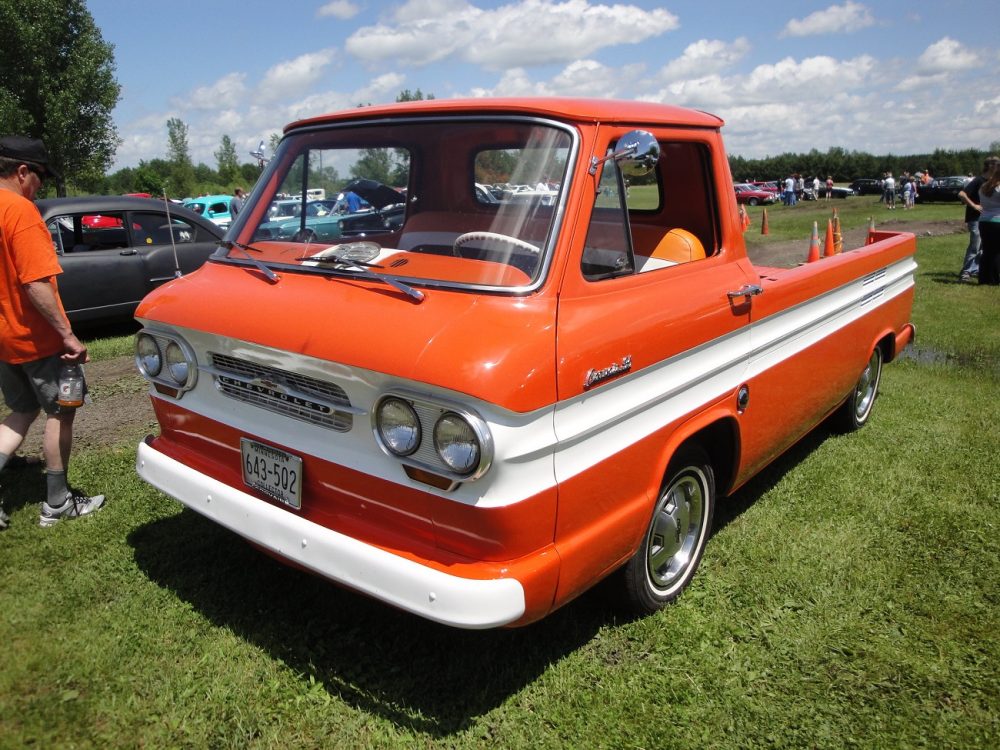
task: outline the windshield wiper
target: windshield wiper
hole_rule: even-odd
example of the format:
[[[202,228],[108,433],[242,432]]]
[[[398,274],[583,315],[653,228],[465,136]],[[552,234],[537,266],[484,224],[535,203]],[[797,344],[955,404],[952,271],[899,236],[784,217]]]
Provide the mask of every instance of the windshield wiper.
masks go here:
[[[273,284],[280,280],[280,276],[259,260],[251,255],[248,251],[263,252],[258,248],[234,241],[226,240],[220,240],[216,244],[228,250],[236,249],[240,250],[245,257]]]
[[[393,287],[419,302],[425,298],[424,293],[400,281],[393,276],[376,273],[369,268],[381,268],[382,266],[365,262],[334,257],[318,257],[312,256],[299,259],[312,261],[322,264],[327,264],[343,266],[343,270],[349,273],[366,279],[385,283]]]

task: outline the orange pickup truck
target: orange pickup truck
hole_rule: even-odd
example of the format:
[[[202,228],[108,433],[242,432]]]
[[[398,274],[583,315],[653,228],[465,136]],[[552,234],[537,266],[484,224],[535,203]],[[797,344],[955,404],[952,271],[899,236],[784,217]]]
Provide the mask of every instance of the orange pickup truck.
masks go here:
[[[292,123],[217,253],[200,270],[153,291],[137,311],[136,363],[147,380],[161,431],[138,445],[137,470],[144,480],[274,556],[412,613],[456,627],[520,626],[543,617],[609,575],[632,609],[649,613],[676,598],[693,578],[709,538],[715,505],[828,416],[849,431],[869,420],[883,368],[911,340],[915,239],[911,234],[877,233],[862,247],[795,268],[761,267],[747,258],[718,118],[710,114],[648,103],[566,99],[430,100],[356,109]],[[299,210],[298,225],[275,232],[267,211],[278,195],[307,195],[317,188],[361,196],[372,208],[347,214]]]

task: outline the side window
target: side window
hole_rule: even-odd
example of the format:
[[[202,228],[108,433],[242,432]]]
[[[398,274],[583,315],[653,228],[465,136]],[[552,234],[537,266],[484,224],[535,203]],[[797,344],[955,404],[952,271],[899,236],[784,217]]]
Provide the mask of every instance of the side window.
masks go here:
[[[47,227],[50,233],[57,254],[63,254],[72,250],[74,244],[74,226],[72,217],[61,216],[53,219],[48,222]]]
[[[129,247],[128,238],[124,222],[124,214],[120,213],[101,214],[67,215],[54,218],[47,225],[58,253],[80,253],[101,250],[123,249]]]
[[[703,259],[716,250],[717,226],[708,147],[698,142],[661,142],[661,156],[656,168],[647,175],[626,182],[613,160],[603,165],[582,259],[582,274],[591,281],[659,270]],[[612,153],[614,143],[607,152]]]
[[[173,217],[168,221],[165,213],[147,212],[137,212],[130,215],[135,245],[161,245],[171,244],[171,239],[177,244],[195,242],[197,235],[197,228],[181,218]]]

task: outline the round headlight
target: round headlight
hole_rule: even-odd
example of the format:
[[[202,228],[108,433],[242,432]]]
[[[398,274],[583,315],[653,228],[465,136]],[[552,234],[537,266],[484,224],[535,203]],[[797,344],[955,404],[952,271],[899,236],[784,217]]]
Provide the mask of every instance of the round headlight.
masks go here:
[[[418,449],[421,439],[421,432],[419,420],[412,406],[401,398],[389,397],[380,402],[376,417],[376,423],[379,437],[382,443],[389,451],[398,456],[408,456]]]
[[[473,472],[480,464],[481,448],[477,435],[468,421],[456,413],[447,412],[437,422],[434,429],[434,445],[440,457],[451,470],[459,474],[467,474]]]
[[[140,373],[147,377],[156,377],[160,372],[162,365],[162,356],[158,345],[154,337],[144,333],[140,333],[137,337],[136,342],[136,363]]]
[[[165,353],[166,368],[169,376],[179,385],[183,386],[187,384],[190,372],[190,365],[181,348],[176,342],[172,342],[167,345]]]

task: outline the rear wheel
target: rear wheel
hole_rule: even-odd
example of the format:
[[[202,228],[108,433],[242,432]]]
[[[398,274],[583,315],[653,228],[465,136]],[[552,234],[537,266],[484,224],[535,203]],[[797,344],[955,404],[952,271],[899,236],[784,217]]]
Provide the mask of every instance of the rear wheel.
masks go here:
[[[654,612],[676,599],[691,580],[700,562],[711,528],[714,511],[715,489],[713,469],[705,452],[699,446],[687,446],[678,451],[668,471],[668,477],[654,507],[652,517],[640,547],[622,570],[623,592],[628,606],[637,613],[646,614]]]
[[[876,346],[850,395],[834,416],[834,427],[842,432],[851,432],[859,429],[866,424],[870,416],[878,392],[883,362],[883,356],[881,348]]]

